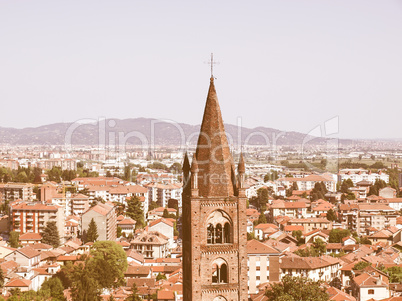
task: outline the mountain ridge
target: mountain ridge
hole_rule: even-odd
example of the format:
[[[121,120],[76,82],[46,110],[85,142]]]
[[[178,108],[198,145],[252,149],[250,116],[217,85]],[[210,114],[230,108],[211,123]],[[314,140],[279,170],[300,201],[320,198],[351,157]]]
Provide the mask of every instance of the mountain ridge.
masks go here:
[[[95,123],[56,123],[19,129],[7,127],[0,127],[0,144],[19,145],[63,145],[67,143],[74,145],[95,145],[99,144],[99,140],[107,142],[112,142],[114,137],[115,142],[119,143],[123,142],[129,145],[142,145],[145,141],[154,143],[154,145],[177,145],[185,142],[191,145],[197,142],[200,126],[160,119],[138,117],[138,118],[116,119],[118,118],[103,119]],[[281,145],[300,145],[306,140],[310,140],[309,144],[318,145],[325,143],[328,139],[320,137],[314,137],[295,131],[281,131],[277,129],[260,126],[253,128],[240,127],[236,125],[225,123],[225,129],[229,139],[229,144],[238,144],[239,137],[241,137],[241,144],[254,145],[266,145],[267,143]],[[353,140],[347,139],[339,139],[340,142],[348,144],[353,142]]]

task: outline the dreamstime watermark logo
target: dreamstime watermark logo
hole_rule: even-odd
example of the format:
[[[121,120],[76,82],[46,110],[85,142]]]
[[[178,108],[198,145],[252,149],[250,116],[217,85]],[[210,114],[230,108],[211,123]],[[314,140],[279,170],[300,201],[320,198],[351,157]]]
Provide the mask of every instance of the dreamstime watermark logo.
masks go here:
[[[201,158],[200,165],[207,163],[211,160],[215,163],[222,163],[222,148],[219,142],[224,133],[214,132],[212,136],[197,129],[191,132],[176,121],[165,119],[153,119],[145,120],[139,128],[128,131],[120,124],[114,120],[102,117],[98,119],[84,119],[78,120],[70,125],[66,132],[64,142],[66,152],[74,152],[74,145],[88,144],[88,141],[83,140],[85,135],[89,133],[93,140],[89,143],[96,147],[98,154],[105,159],[109,157],[120,158],[125,157],[128,146],[152,153],[158,151],[161,146],[169,144],[175,147],[178,152],[184,152],[195,147],[199,141],[198,147],[208,149],[211,155],[207,158]],[[321,164],[321,171],[337,170],[338,164],[338,140],[335,136],[339,133],[339,118],[336,116],[317,126],[307,133],[298,146],[302,160],[308,168],[317,170],[317,166],[311,162],[312,150],[316,144],[320,146],[320,156],[325,158],[325,164]],[[250,150],[255,153],[263,153],[275,158],[279,155],[279,150],[285,143],[288,132],[267,131],[246,129],[242,127],[242,118],[238,117],[235,127],[230,127],[231,131],[225,133],[231,151],[237,153],[243,152],[246,157]],[[217,177],[211,177],[215,183]]]

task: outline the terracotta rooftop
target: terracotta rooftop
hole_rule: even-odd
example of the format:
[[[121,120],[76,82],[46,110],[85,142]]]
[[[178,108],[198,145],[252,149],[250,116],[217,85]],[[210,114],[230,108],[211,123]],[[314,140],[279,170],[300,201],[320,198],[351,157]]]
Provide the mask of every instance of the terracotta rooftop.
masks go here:
[[[40,254],[40,252],[39,252],[35,249],[30,246],[28,246],[15,250],[18,252],[29,258],[33,258],[33,257],[41,255]]]
[[[42,238],[41,234],[37,233],[25,233],[23,234],[19,237],[20,242],[22,240],[41,240]]]
[[[281,253],[277,250],[265,244],[253,239],[254,240],[249,240],[247,243],[247,253],[250,254],[279,254]]]

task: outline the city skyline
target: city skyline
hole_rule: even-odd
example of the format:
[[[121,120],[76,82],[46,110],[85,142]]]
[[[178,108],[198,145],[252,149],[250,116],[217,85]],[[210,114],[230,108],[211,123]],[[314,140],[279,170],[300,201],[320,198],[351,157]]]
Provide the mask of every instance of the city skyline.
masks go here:
[[[218,3],[184,4],[178,1],[156,4],[123,1],[117,4],[88,1],[78,4],[66,4],[43,1],[32,3],[0,2],[0,32],[4,47],[0,48],[1,79],[0,97],[8,111],[17,111],[18,115],[4,114],[0,127],[26,128],[61,122],[73,122],[80,119],[105,117],[120,119],[142,117],[168,119],[190,124],[198,124],[200,118],[210,71],[207,62],[212,51],[220,64],[215,69],[216,83],[222,108],[225,112],[225,123],[235,124],[238,117],[242,117],[242,126],[249,128],[260,126],[282,130],[306,133],[334,117],[339,117],[339,138],[402,138],[397,130],[402,124],[398,116],[401,106],[402,91],[398,88],[402,79],[402,42],[399,38],[402,33],[402,6],[400,2],[349,1],[293,1],[285,3],[260,1],[253,4],[225,2]]]

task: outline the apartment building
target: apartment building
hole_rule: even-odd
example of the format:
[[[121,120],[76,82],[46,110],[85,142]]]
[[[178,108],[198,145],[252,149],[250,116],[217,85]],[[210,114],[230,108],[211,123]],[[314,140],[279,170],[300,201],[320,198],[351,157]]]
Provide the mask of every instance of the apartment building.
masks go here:
[[[148,193],[149,203],[153,201],[157,203],[160,207],[167,207],[169,199],[174,199],[178,200],[178,207],[182,209],[182,200],[181,196],[182,192],[182,184],[178,183],[172,184],[150,183],[143,185],[148,189]]]
[[[62,194],[58,194],[52,198],[50,202],[53,204],[63,207],[65,216],[76,215],[80,216],[81,215],[87,210],[89,209],[90,205],[90,200],[88,196],[81,194],[72,194],[68,192],[64,195]]]
[[[73,159],[49,159],[47,160],[43,160],[38,162],[38,167],[42,169],[50,170],[54,167],[59,167],[63,170],[76,170],[77,168],[77,161]]]
[[[341,183],[345,180],[350,179],[351,179],[354,185],[355,185],[359,182],[364,181],[368,181],[372,184],[374,184],[376,180],[382,180],[386,182],[387,183],[389,183],[389,175],[384,173],[380,171],[378,173],[374,173],[368,170],[362,169],[341,169],[338,173],[338,182]]]
[[[97,226],[98,238],[99,241],[106,240],[110,240],[114,241],[117,237],[117,218],[115,210],[112,204],[106,204],[98,203],[98,204],[90,208],[82,214],[81,219],[81,231],[87,231],[89,227],[89,224],[93,218]]]
[[[248,290],[249,294],[256,294],[260,292],[258,288],[260,284],[273,281],[279,281],[280,279],[279,256],[281,252],[274,248],[267,245],[256,240],[251,240],[247,242],[248,270]]]
[[[392,226],[396,226],[396,218],[399,216],[395,210],[386,204],[372,203],[366,203],[364,204],[358,204],[358,209],[359,211],[356,230],[359,234],[367,232],[367,228],[373,227],[379,230]]]
[[[357,231],[358,221],[359,209],[358,204],[340,204],[339,207],[339,212],[338,210],[340,220],[343,225],[348,229],[352,231]]]
[[[64,237],[64,219],[65,217],[63,208],[59,206],[51,204],[46,204],[25,202],[18,200],[10,203],[11,229],[21,234],[28,233],[39,233],[41,234],[48,221],[55,221],[58,229],[60,238]]]
[[[276,182],[277,184],[282,185],[288,187],[292,187],[293,183],[297,184],[299,190],[305,191],[313,189],[316,183],[318,183],[323,182],[325,185],[328,191],[333,192],[337,191],[336,190],[336,182],[332,177],[325,175],[308,175],[308,176],[301,178],[297,178],[289,177],[279,178]]]
[[[3,202],[7,200],[15,200],[19,199],[23,201],[33,201],[34,197],[33,189],[34,185],[29,183],[4,183],[0,184],[0,201]]]

